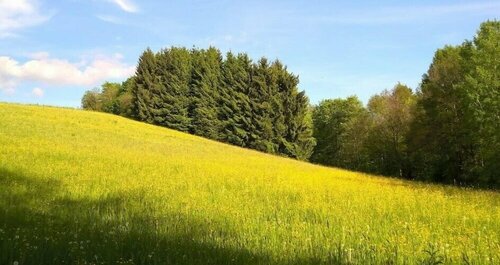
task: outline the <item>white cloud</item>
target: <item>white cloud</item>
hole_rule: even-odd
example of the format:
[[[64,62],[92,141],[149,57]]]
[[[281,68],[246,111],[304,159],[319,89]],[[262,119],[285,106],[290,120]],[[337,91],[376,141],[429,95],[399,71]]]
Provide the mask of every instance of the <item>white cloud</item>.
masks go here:
[[[42,23],[46,21],[50,18],[50,15],[42,15],[39,10],[36,0],[0,0],[0,38],[15,36],[15,31],[24,28],[37,25]]]
[[[108,15],[96,15],[97,18],[105,22],[111,23],[114,24],[123,24],[123,21],[120,19],[116,17]]]
[[[137,7],[134,3],[129,0],[108,0],[119,6],[123,11],[131,13],[135,13],[138,12],[138,8]]]
[[[111,57],[101,56],[96,56],[89,62],[85,62],[73,63],[63,59],[51,58],[49,54],[45,53],[35,53],[30,60],[23,63],[19,62],[14,59],[7,56],[0,56],[0,91],[11,94],[20,82],[34,82],[48,85],[63,86],[93,86],[105,80],[122,79],[129,77],[134,73],[135,67],[126,64],[122,62],[124,56],[117,54]]]
[[[36,87],[32,90],[31,94],[34,96],[39,98],[44,96],[44,90],[38,87]]]

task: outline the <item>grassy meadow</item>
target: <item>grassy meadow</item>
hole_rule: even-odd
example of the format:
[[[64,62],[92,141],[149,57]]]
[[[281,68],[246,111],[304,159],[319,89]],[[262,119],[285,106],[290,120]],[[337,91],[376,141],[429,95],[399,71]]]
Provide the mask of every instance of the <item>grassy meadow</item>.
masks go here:
[[[404,181],[319,166],[244,149],[107,114],[69,109],[0,103],[0,264],[416,264],[500,264],[500,195],[493,191],[484,191]]]

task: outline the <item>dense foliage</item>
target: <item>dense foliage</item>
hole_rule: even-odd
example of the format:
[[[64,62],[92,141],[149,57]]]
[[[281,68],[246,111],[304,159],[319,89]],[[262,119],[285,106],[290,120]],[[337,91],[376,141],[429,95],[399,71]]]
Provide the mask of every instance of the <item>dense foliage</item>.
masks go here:
[[[122,84],[104,83],[102,91],[87,91],[82,101],[83,108],[114,113],[241,146],[302,159],[309,159],[317,163],[391,176],[456,184],[478,184],[497,187],[500,183],[500,78],[500,21],[489,21],[482,24],[474,39],[457,46],[447,46],[437,51],[429,68],[416,92],[400,82],[391,90],[373,96],[365,107],[356,96],[345,99],[328,99],[322,101],[310,111],[307,97],[297,89],[299,80],[278,61],[269,63],[265,58],[253,63],[246,54],[228,54],[224,57],[215,47],[206,50],[171,48],[155,53],[147,49],[140,58],[136,75]]]
[[[412,119],[412,113],[415,103],[415,96],[410,88],[402,84],[398,84],[390,91],[386,91],[372,97],[365,108],[357,97],[351,97],[344,99],[324,100],[313,110],[313,120],[315,131],[314,136],[317,140],[317,145],[311,158],[314,162],[386,175],[406,177],[411,175],[410,163],[408,159],[408,148],[406,142],[406,138]]]
[[[312,136],[312,123],[309,110],[308,98],[298,90],[298,77],[290,73],[280,61],[269,62],[265,57],[255,63],[245,54],[233,54],[229,52],[225,57],[215,48],[190,50],[183,48],[172,47],[155,53],[148,48],[140,58],[135,75],[122,84],[105,83],[101,91],[97,90],[87,91],[82,100],[83,109],[103,111],[118,114],[154,124],[245,147],[306,160],[311,155],[315,142]]]
[[[415,123],[411,131],[412,148],[414,152],[414,162],[417,176],[428,179],[449,182],[472,183],[476,182],[487,183],[498,186],[500,182],[500,76],[500,21],[482,23],[478,33],[472,42],[467,41],[458,46],[447,46],[437,51],[430,67],[423,79],[419,93],[419,100],[415,117]]]
[[[416,179],[459,184],[478,184],[496,187],[500,184],[500,78],[500,21],[484,22],[473,41],[467,41],[457,46],[447,46],[437,51],[430,67],[415,94],[407,87],[398,83],[393,90],[384,92],[371,98],[365,109],[356,97],[344,99],[324,100],[314,109],[313,120],[317,145],[310,160],[320,163],[387,175]]]

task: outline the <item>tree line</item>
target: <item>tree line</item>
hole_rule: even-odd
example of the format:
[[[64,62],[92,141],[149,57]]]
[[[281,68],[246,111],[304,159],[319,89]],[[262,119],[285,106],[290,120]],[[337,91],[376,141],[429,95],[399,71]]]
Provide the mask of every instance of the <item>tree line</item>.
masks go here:
[[[171,48],[155,53],[148,49],[140,57],[136,74],[121,84],[105,83],[101,89],[87,91],[82,100],[83,108],[113,113],[241,146],[323,164],[384,175],[435,182],[498,187],[500,183],[500,78],[500,21],[488,21],[483,23],[472,41],[465,40],[461,45],[444,47],[437,50],[428,71],[424,74],[420,86],[414,91],[400,82],[393,88],[371,97],[365,107],[355,95],[344,99],[328,99],[310,107],[306,95],[298,90],[299,78],[288,71],[280,61],[269,62],[265,57],[254,63],[245,53],[235,55],[229,52],[224,58],[216,48],[200,49]]]
[[[484,185],[498,188],[500,180],[500,21],[489,21],[482,24],[474,39],[455,46],[446,46],[436,51],[433,61],[415,93],[408,87],[399,83],[392,89],[371,97],[366,107],[355,97],[323,100],[313,109],[314,137],[318,141],[310,160],[318,163],[402,178],[466,185]]]
[[[234,54],[230,52],[223,57],[220,51],[213,47],[206,49],[191,49],[172,47],[155,53],[148,48],[140,57],[135,75],[121,84],[106,82],[101,88],[85,92],[82,101],[82,108],[117,114],[154,124],[237,145],[270,153],[283,155],[307,161],[312,153],[315,143],[312,133],[312,123],[309,108],[309,101],[304,92],[298,89],[299,78],[294,75],[278,60],[270,62],[266,57],[253,62],[246,53]]]

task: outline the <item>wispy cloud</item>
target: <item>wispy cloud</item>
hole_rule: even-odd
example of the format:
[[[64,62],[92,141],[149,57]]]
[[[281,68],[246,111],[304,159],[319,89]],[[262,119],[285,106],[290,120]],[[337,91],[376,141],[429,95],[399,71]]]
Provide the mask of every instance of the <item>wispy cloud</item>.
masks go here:
[[[35,97],[40,98],[44,96],[44,90],[38,87],[36,87],[31,91],[31,95]]]
[[[500,15],[500,2],[471,2],[467,3],[447,4],[445,5],[441,4],[421,6],[382,7],[376,9],[351,11],[345,10],[331,16],[319,16],[312,19],[320,22],[346,24],[385,24],[409,22],[418,21],[422,21],[439,18],[448,15],[471,14],[485,14]]]
[[[123,11],[131,13],[135,13],[139,11],[138,7],[130,0],[107,0],[119,6]]]
[[[36,0],[0,0],[0,38],[11,37],[16,35],[15,31],[20,29],[37,25],[42,23],[50,19],[51,15],[45,14],[41,14]]]
[[[122,62],[123,56],[119,54],[111,56],[97,56],[89,62],[72,63],[64,59],[51,58],[47,53],[35,53],[32,59],[22,63],[8,56],[0,56],[0,91],[11,95],[20,83],[27,82],[33,82],[52,85],[85,86],[92,86],[109,79],[123,79],[133,74],[135,67]]]
[[[108,15],[96,15],[97,18],[105,22],[111,23],[114,24],[124,24],[124,22],[119,18],[114,16]]]

